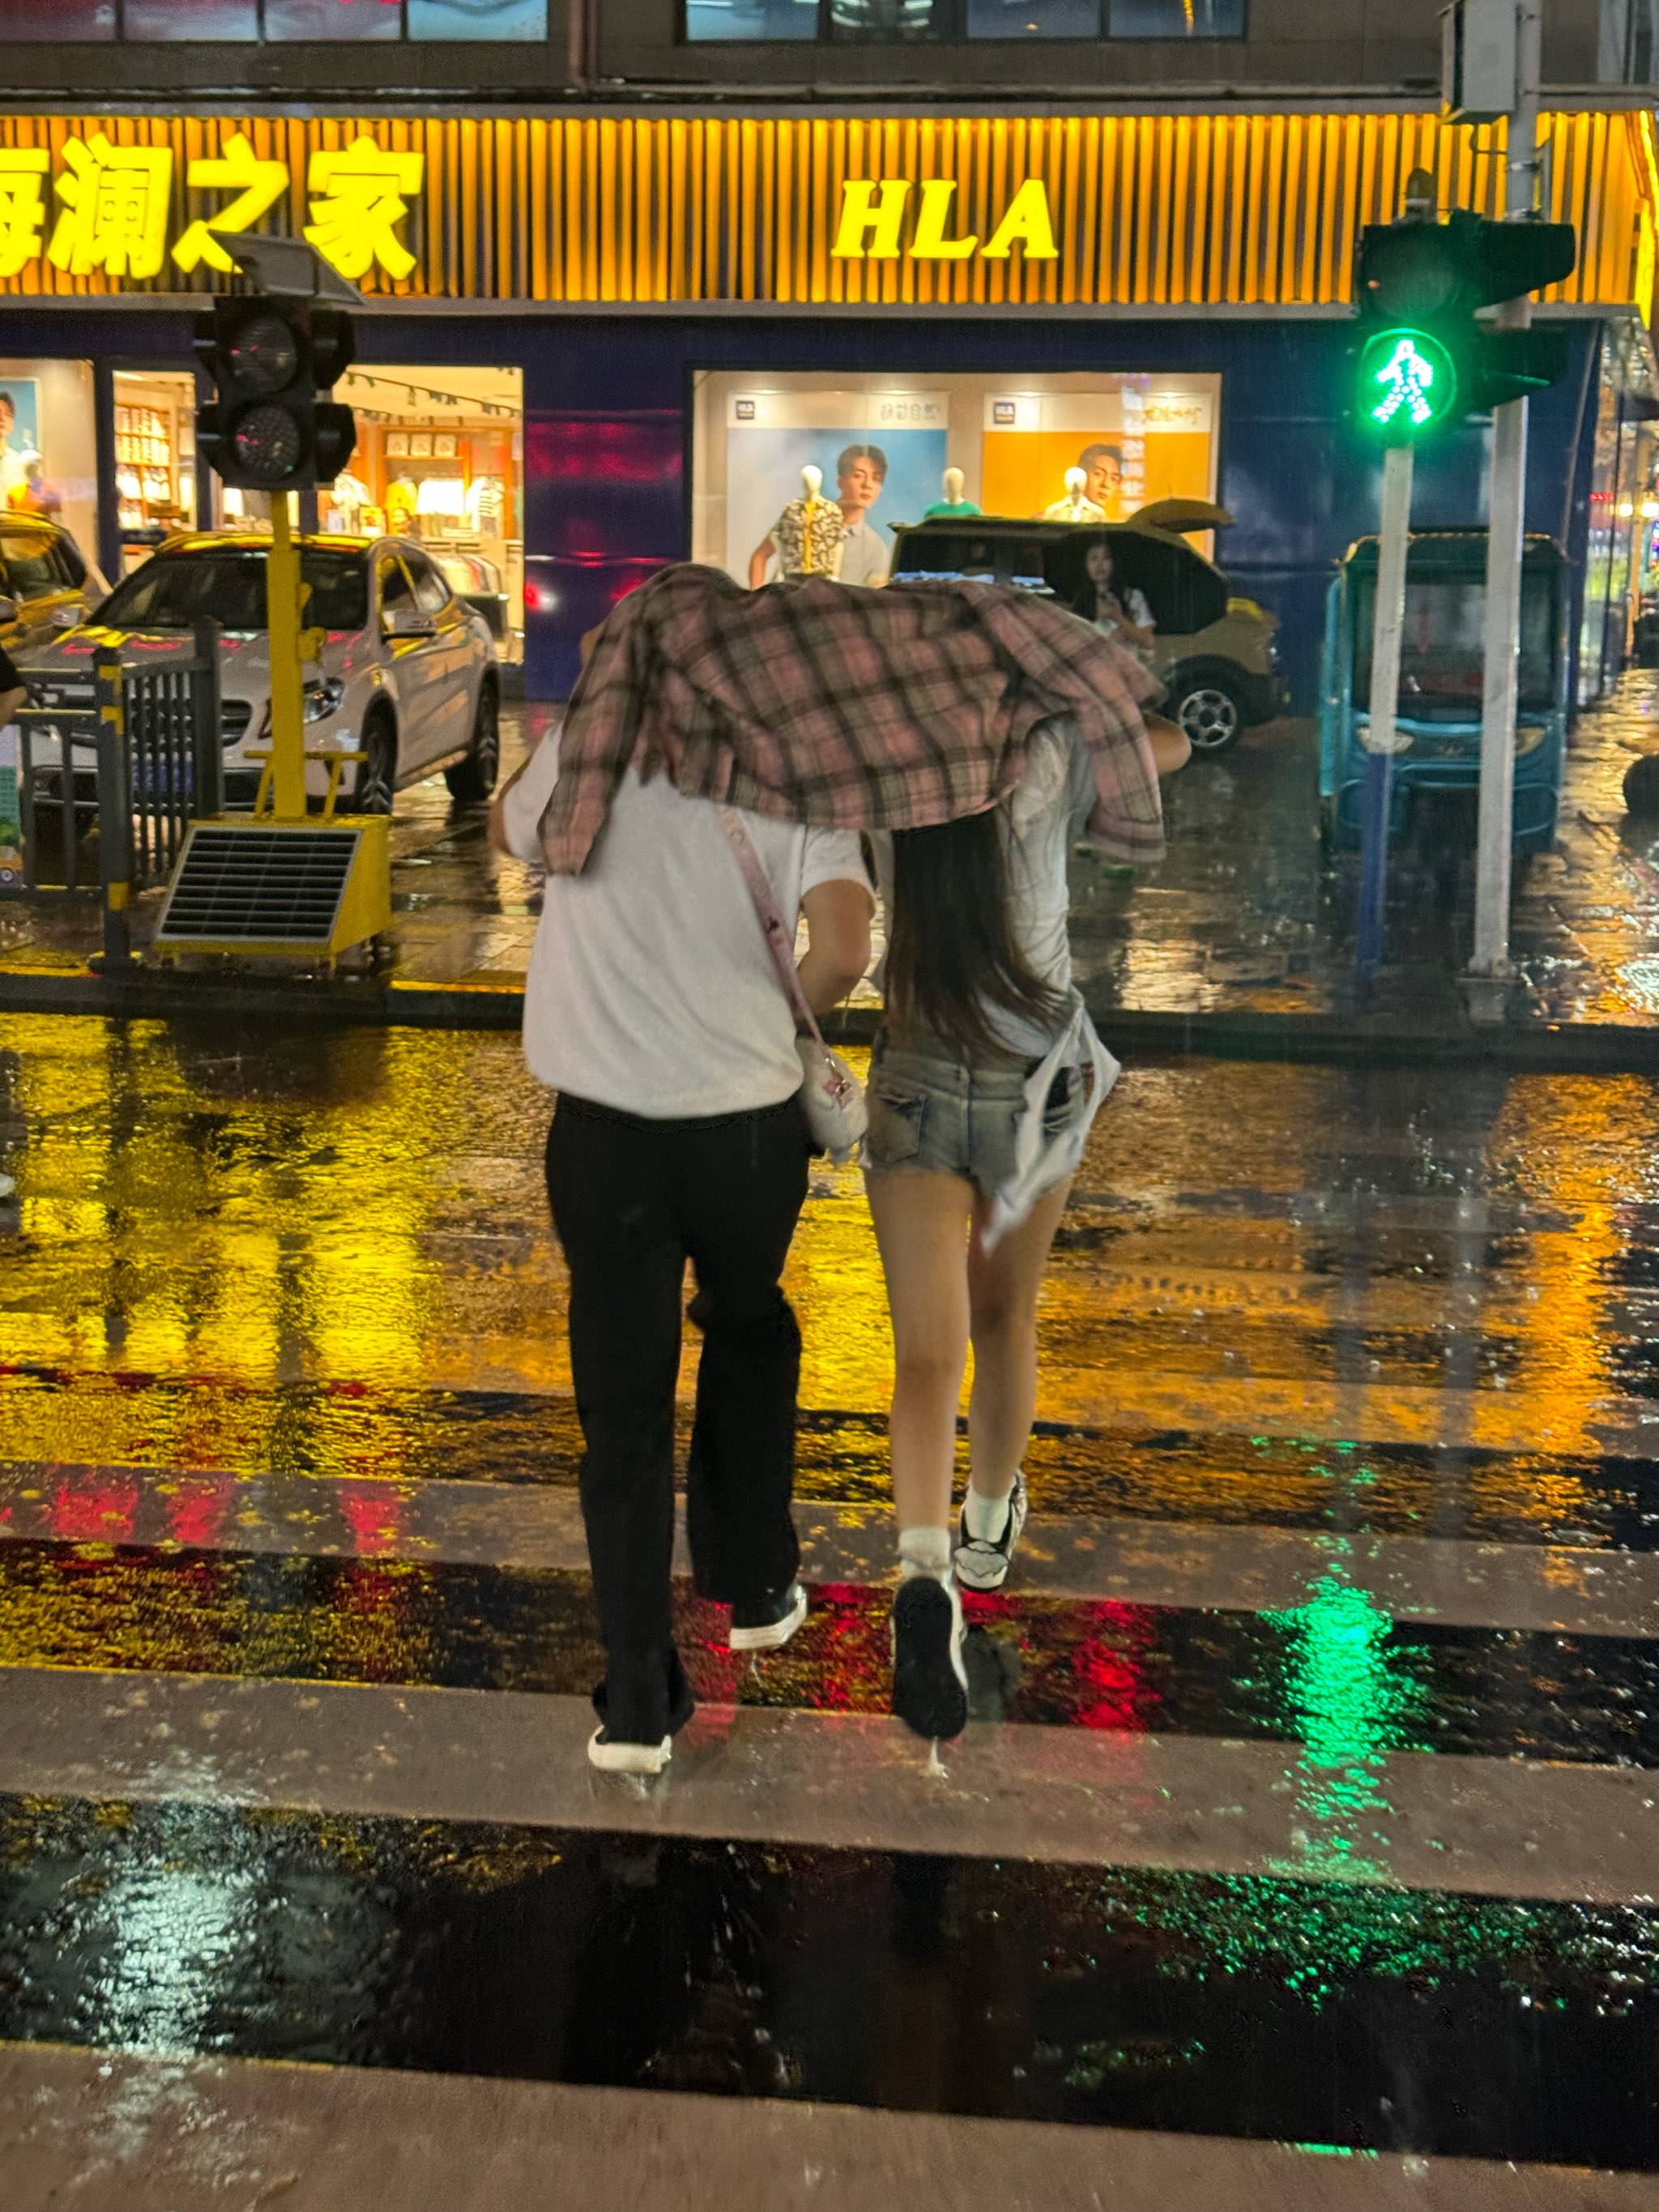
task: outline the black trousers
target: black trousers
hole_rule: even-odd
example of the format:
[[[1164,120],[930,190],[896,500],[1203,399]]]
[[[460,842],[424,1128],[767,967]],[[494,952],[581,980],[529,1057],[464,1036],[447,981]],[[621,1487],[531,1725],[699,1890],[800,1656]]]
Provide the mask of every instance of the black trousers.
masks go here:
[[[546,1171],[550,1208],[569,1271],[569,1330],[576,1402],[586,1446],[580,1488],[601,1628],[607,1650],[661,1649],[671,1642],[674,1422],[685,1262],[690,1261],[698,1286],[689,1312],[704,1337],[688,1473],[688,1529],[697,1590],[710,1600],[738,1602],[787,1588],[799,1564],[791,1510],[800,1336],[779,1281],[807,1185],[807,1140],[798,1101],[740,1115],[672,1121],[647,1121],[562,1094],[547,1143]]]

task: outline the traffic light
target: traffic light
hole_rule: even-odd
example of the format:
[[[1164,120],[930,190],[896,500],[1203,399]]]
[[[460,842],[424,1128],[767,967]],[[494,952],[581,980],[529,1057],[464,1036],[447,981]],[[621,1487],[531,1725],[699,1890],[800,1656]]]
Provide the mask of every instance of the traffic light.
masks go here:
[[[355,356],[351,325],[345,313],[299,298],[258,296],[222,299],[198,324],[195,349],[215,383],[216,399],[197,411],[198,454],[228,485],[264,491],[305,489],[331,483],[348,463],[356,442],[352,411],[325,396]]]
[[[1476,310],[1522,296],[1568,276],[1576,264],[1573,226],[1529,221],[1503,222],[1456,210],[1446,222],[1410,219],[1389,226],[1369,226],[1360,234],[1355,298],[1362,327],[1354,401],[1359,427],[1389,443],[1416,441],[1463,418],[1549,386],[1567,373],[1566,336],[1549,328],[1497,329],[1476,321]]]

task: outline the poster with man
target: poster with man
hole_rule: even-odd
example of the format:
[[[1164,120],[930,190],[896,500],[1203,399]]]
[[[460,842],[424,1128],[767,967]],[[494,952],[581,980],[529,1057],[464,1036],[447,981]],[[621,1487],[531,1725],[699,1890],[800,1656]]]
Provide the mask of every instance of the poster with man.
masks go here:
[[[1169,498],[1214,499],[1218,380],[1210,377],[1170,380],[1123,377],[1103,382],[1097,392],[1074,390],[1043,394],[988,392],[984,402],[981,503],[988,514],[1029,517],[1047,514],[1067,496],[1066,472],[1079,470],[1085,478],[1079,498],[1113,523],[1123,522],[1146,504]]]
[[[885,581],[892,562],[893,526],[917,520],[937,499],[946,460],[948,399],[943,393],[811,392],[736,395],[726,403],[726,568],[738,580],[758,584],[779,574],[777,526],[785,508],[803,497],[802,470],[809,465],[821,471],[821,498],[840,505],[842,526],[839,579],[848,585],[875,586]]]
[[[27,483],[31,464],[38,470],[40,458],[38,386],[33,380],[0,379],[0,506],[17,505]]]

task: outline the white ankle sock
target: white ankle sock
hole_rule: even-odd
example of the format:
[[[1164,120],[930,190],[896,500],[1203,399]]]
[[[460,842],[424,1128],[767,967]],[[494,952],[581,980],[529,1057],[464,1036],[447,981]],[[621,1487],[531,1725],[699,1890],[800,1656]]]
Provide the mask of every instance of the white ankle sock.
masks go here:
[[[970,1482],[963,1504],[963,1516],[969,1537],[977,1541],[994,1542],[1000,1538],[1006,1525],[1011,1505],[1012,1492],[998,1498],[985,1498]]]
[[[903,1529],[899,1533],[898,1546],[902,1578],[907,1580],[919,1574],[927,1574],[943,1580],[950,1572],[951,1541],[949,1528],[922,1524]]]

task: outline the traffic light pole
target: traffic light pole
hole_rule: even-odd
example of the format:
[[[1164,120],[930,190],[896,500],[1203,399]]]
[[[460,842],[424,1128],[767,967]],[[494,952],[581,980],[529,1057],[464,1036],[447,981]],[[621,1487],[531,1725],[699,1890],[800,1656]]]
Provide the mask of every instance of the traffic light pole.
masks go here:
[[[267,617],[270,659],[273,813],[278,820],[302,819],[307,812],[301,620],[301,568],[290,520],[290,494],[276,491],[270,495],[272,542],[267,562]]]
[[[1367,754],[1362,802],[1360,889],[1356,933],[1356,970],[1361,980],[1370,980],[1380,964],[1384,939],[1392,769],[1397,738],[1397,717],[1414,456],[1409,442],[1388,447],[1383,469],[1367,725],[1361,739]]]
[[[1468,974],[1476,980],[1500,983],[1510,976],[1509,934],[1512,867],[1513,809],[1529,401],[1524,396],[1495,408],[1488,513],[1485,656],[1478,826],[1474,944]],[[1542,0],[1519,0],[1516,109],[1509,122],[1504,215],[1510,222],[1528,218],[1534,208],[1541,49]],[[1498,307],[1500,327],[1525,328],[1530,321],[1530,300],[1524,295]]]

